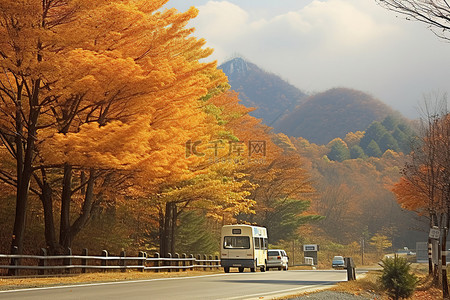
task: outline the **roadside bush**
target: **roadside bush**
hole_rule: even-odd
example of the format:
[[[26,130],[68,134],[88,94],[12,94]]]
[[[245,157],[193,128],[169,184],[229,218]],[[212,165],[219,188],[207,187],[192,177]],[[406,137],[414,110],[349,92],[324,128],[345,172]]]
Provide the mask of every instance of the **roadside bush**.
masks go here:
[[[393,299],[407,298],[413,295],[415,289],[418,282],[418,280],[416,276],[410,272],[410,264],[405,258],[399,257],[396,254],[395,257],[388,257],[382,260],[380,264],[383,268],[383,272],[380,278],[382,286],[389,296]]]

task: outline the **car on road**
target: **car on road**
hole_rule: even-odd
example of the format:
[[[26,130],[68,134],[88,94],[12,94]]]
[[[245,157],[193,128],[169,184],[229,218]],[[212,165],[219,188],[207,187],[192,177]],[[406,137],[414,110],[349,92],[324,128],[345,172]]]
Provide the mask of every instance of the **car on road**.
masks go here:
[[[282,269],[286,271],[288,270],[288,264],[289,258],[285,251],[286,250],[278,249],[270,249],[268,250],[267,271],[271,268],[278,268],[278,271]]]
[[[332,267],[336,269],[344,269],[345,267],[345,262],[343,256],[334,256],[332,262]]]

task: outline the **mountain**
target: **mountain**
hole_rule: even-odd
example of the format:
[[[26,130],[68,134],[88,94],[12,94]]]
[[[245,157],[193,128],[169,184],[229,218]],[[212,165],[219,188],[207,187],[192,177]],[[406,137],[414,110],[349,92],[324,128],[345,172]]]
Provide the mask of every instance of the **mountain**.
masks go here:
[[[389,115],[399,115],[399,113],[393,110],[379,100],[363,92],[346,88],[334,88],[308,97],[304,102],[296,107],[293,111],[279,119],[273,126],[275,131],[284,133],[289,136],[302,137],[316,144],[326,144],[337,137],[344,138],[348,132],[363,131],[374,121],[381,121]]]
[[[235,58],[226,62],[219,66],[227,76],[232,90],[238,92],[243,105],[257,109],[249,114],[262,120],[266,125],[271,126],[281,117],[293,109],[298,105],[306,98],[306,94],[294,86],[285,81],[276,75],[265,71],[254,64],[247,61],[242,58]]]

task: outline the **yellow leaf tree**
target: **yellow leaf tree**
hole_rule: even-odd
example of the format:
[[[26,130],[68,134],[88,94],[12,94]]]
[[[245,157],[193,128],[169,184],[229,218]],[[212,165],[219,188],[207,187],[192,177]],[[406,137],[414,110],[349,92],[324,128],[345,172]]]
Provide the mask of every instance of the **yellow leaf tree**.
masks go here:
[[[207,126],[208,118],[200,107],[199,99],[225,82],[225,75],[216,69],[215,63],[203,63],[198,61],[211,53],[211,49],[203,49],[204,41],[191,36],[193,29],[186,28],[187,22],[198,13],[194,8],[182,13],[162,7],[167,1],[31,1],[10,1],[1,2],[2,21],[0,25],[0,62],[3,69],[0,76],[2,101],[0,105],[1,118],[0,133],[3,143],[17,162],[16,171],[2,167],[2,171],[12,179],[17,191],[16,219],[12,244],[22,250],[25,215],[29,186],[42,200],[45,214],[47,246],[55,248],[58,244],[64,248],[70,247],[73,239],[86,223],[96,202],[114,189],[124,192],[125,188],[136,193],[155,191],[160,184],[192,177],[189,166],[196,163],[196,157],[185,158],[185,140],[206,138],[209,134]],[[53,218],[53,205],[55,195],[60,195],[61,218],[59,241],[55,238]]]

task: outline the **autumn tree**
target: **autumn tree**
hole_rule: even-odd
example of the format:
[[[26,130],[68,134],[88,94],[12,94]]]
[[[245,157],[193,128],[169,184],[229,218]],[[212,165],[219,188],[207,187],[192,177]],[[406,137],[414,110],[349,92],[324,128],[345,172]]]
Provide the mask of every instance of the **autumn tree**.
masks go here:
[[[197,14],[195,8],[179,14],[175,9],[165,10],[161,7],[168,1],[100,1],[56,2],[35,0],[30,2],[5,1],[1,5],[2,15],[0,49],[3,72],[0,76],[2,101],[0,105],[3,116],[0,128],[3,143],[16,162],[16,172],[3,166],[1,180],[17,187],[16,218],[12,246],[18,246],[22,252],[24,221],[29,189],[42,199],[46,221],[46,244],[53,249],[58,244],[65,248],[70,246],[73,239],[89,220],[95,204],[118,194],[113,191],[153,192],[160,183],[174,182],[190,176],[189,165],[196,162],[196,158],[185,158],[185,140],[202,138],[208,135],[203,124],[209,122],[198,100],[210,90],[225,82],[225,78],[214,63],[198,62],[212,53],[210,49],[203,49],[204,41],[190,36],[193,30],[184,28],[188,21]],[[59,242],[57,243],[53,219],[54,196],[59,196],[61,209]]]
[[[388,237],[379,233],[376,233],[370,240],[370,244],[375,247],[376,251],[377,251],[378,255],[381,255],[385,249],[389,248],[393,245],[392,244]]]
[[[221,119],[225,126],[238,140],[243,142],[247,147],[242,156],[242,164],[237,167],[244,174],[248,174],[245,178],[255,187],[248,198],[254,201],[254,214],[243,211],[238,215],[238,220],[267,226],[271,235],[271,240],[276,241],[284,238],[288,239],[296,234],[297,228],[304,223],[314,220],[317,216],[304,214],[308,211],[313,190],[307,173],[302,167],[302,161],[299,155],[295,153],[295,147],[286,135],[273,135],[270,128],[264,125],[257,119],[247,114],[252,110],[239,104],[239,100],[235,92],[211,99],[212,103],[223,110]]]
[[[425,116],[422,120],[422,132],[420,138],[420,143],[416,146],[411,154],[411,160],[404,168],[402,180],[395,185],[394,190],[399,201],[404,207],[428,215],[430,222],[430,228],[437,226],[442,232],[440,241],[442,249],[442,267],[435,266],[434,270],[435,280],[438,281],[437,268],[441,269],[443,281],[442,282],[444,298],[448,296],[447,278],[445,264],[446,260],[445,251],[446,237],[448,233],[450,209],[450,188],[449,184],[450,156],[449,146],[450,136],[450,123],[446,106],[446,99],[444,98],[436,103],[436,107],[432,108],[429,102],[426,102],[424,108]],[[429,273],[433,272],[431,261],[429,261]]]

